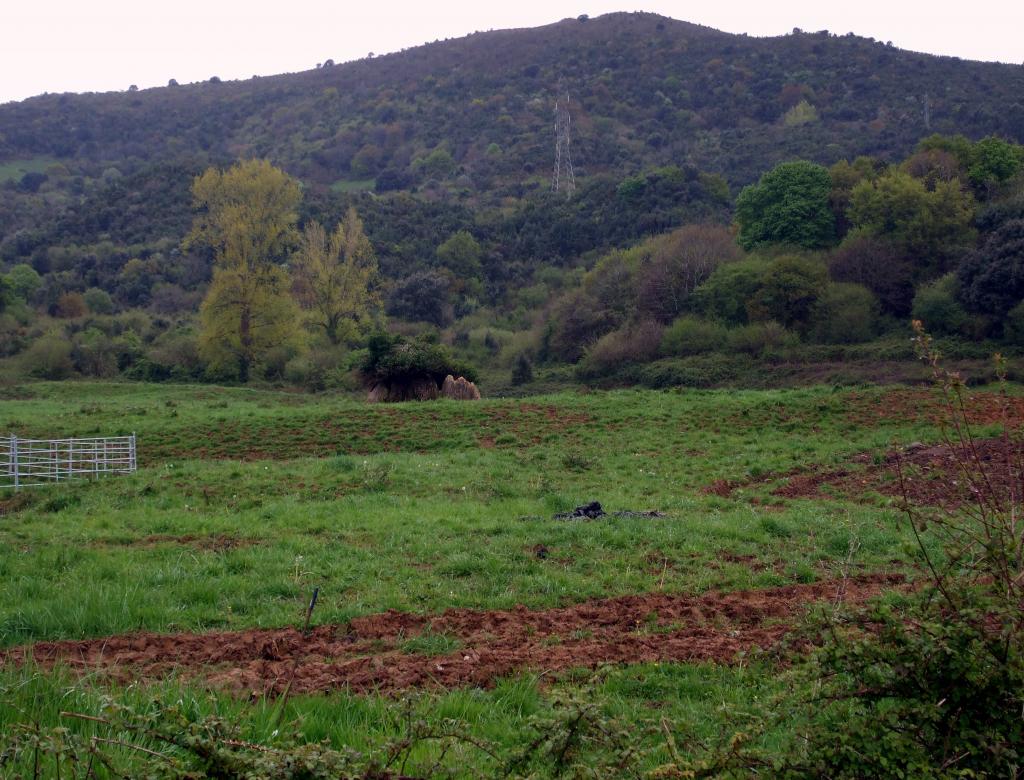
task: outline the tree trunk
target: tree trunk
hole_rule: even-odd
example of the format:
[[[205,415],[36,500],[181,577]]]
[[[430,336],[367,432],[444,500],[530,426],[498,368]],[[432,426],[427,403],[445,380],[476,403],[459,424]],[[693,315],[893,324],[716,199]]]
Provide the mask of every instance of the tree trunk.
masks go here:
[[[339,342],[339,338],[338,331],[340,323],[339,318],[335,317],[332,317],[327,320],[325,327],[325,331],[329,341],[332,346],[337,346]]]
[[[240,381],[244,383],[248,381],[253,356],[252,351],[251,313],[248,305],[244,305],[240,314],[240,329],[239,333],[240,341],[239,370]]]

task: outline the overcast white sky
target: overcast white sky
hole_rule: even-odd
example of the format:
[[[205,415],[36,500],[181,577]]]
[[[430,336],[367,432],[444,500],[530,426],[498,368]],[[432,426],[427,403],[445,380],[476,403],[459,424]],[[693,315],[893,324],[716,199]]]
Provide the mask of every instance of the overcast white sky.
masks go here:
[[[340,62],[365,56],[369,52],[380,54],[447,37],[458,37],[479,30],[537,26],[584,13],[594,16],[617,10],[646,10],[728,31],[760,36],[785,34],[795,27],[811,31],[854,32],[912,50],[1021,64],[1024,60],[1024,0],[989,0],[972,4],[945,0],[762,0],[748,3],[731,0],[672,1],[638,0],[515,0],[495,4],[484,0],[274,0],[178,0],[157,3],[152,0],[3,0],[0,10],[0,103],[46,92],[123,90],[133,83],[141,88],[165,85],[171,77],[183,83],[216,77],[231,79],[308,69],[328,58]]]

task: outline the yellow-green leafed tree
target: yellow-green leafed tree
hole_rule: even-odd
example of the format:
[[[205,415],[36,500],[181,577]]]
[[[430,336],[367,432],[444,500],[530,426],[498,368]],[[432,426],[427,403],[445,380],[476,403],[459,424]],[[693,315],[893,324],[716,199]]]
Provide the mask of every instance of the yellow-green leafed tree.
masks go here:
[[[302,195],[297,181],[265,160],[243,161],[224,171],[211,168],[195,179],[192,190],[197,213],[187,244],[209,246],[214,252],[213,280],[200,310],[200,353],[213,368],[236,368],[240,379],[245,382],[271,349],[293,347],[299,339],[298,311],[290,295],[290,278],[282,263],[296,243],[296,209]]]
[[[350,208],[345,217],[329,236],[319,223],[311,222],[306,226],[294,264],[295,291],[300,302],[311,314],[311,321],[323,331],[330,342],[335,345],[341,341],[347,329],[369,316],[372,310],[379,305],[379,296],[374,288],[378,270],[374,250],[363,229],[363,225],[354,208]]]

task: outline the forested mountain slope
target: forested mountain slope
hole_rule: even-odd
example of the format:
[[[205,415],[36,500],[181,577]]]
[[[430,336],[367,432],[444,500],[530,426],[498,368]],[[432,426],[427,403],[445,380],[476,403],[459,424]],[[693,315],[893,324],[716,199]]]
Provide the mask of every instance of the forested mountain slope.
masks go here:
[[[331,229],[354,208],[376,257],[375,311],[395,328],[433,333],[490,369],[576,363],[581,377],[637,378],[620,370],[662,360],[712,361],[713,365],[658,367],[646,384],[711,383],[743,371],[736,354],[766,360],[831,344],[864,344],[902,329],[911,314],[948,337],[1024,343],[1024,289],[1015,282],[1024,205],[1024,66],[971,62],[903,51],[885,43],[817,31],[766,39],[737,36],[651,14],[621,13],[527,29],[480,33],[388,55],[279,76],[100,94],[44,96],[0,106],[0,361],[37,376],[94,375],[230,379],[197,357],[197,311],[210,294],[214,253],[185,240],[195,216],[191,186],[199,173],[263,157],[297,181],[294,220],[299,231],[316,221]],[[262,376],[321,387],[351,362],[345,350],[366,347],[366,321],[340,345],[316,340],[253,361]],[[550,191],[555,148],[555,102],[569,94],[576,192]],[[286,266],[296,259],[297,239],[271,259]]]
[[[807,32],[765,39],[733,35],[651,14],[618,13],[587,20],[570,19],[541,28],[480,33],[383,56],[286,75],[235,82],[211,82],[120,93],[44,96],[0,106],[0,161],[52,156],[76,172],[95,175],[110,165],[125,173],[156,161],[224,162],[245,156],[266,156],[309,184],[376,179],[379,189],[400,189],[448,183],[458,194],[489,199],[541,189],[553,161],[552,110],[559,81],[570,94],[576,134],[574,152],[580,174],[631,173],[646,167],[685,163],[723,175],[733,186],[746,184],[778,160],[797,157],[828,163],[862,154],[891,158],[904,157],[922,136],[934,132],[1024,139],[1024,66],[964,61],[909,52],[859,37]]]

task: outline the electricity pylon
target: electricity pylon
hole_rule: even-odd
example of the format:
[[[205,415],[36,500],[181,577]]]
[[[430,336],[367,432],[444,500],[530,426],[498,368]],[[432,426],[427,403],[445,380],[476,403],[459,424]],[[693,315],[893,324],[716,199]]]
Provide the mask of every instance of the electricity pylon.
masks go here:
[[[570,142],[570,128],[571,120],[569,110],[569,98],[566,92],[564,102],[560,99],[556,99],[555,112],[555,129],[556,133],[555,160],[552,182],[552,191],[557,192],[563,189],[568,197],[575,192],[575,180],[571,157]]]

